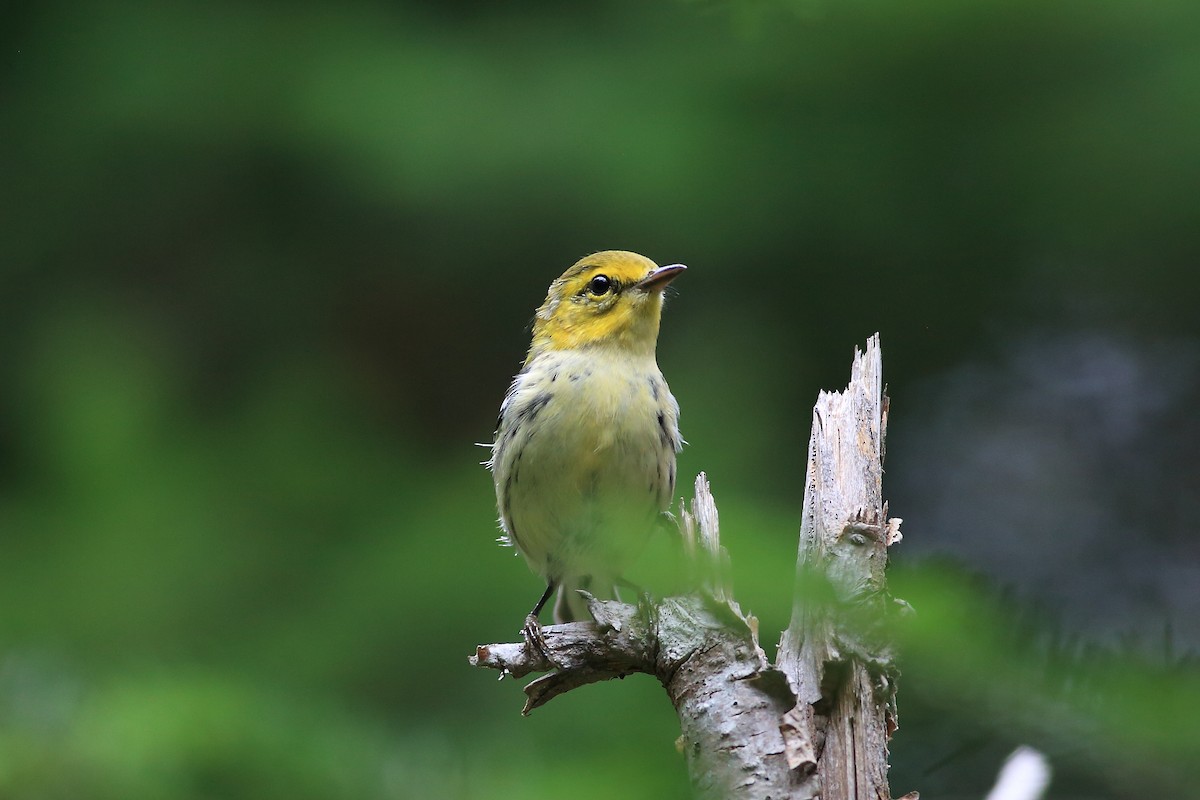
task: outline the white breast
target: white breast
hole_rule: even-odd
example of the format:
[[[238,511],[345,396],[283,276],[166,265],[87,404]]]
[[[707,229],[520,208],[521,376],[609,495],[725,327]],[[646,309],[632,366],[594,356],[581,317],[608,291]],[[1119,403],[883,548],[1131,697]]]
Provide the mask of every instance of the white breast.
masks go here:
[[[616,578],[640,550],[660,511],[668,507],[674,486],[675,454],[680,444],[677,427],[678,409],[652,357],[633,364],[622,354],[596,350],[545,352],[515,379],[502,409],[492,460],[501,520],[510,538],[537,572],[551,579],[588,575]]]

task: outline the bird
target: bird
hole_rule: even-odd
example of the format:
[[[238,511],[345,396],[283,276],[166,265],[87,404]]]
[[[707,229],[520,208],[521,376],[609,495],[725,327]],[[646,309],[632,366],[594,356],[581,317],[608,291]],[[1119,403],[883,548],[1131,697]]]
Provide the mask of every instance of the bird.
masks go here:
[[[497,499],[502,543],[512,544],[547,587],[526,619],[526,629],[540,631],[538,616],[556,589],[555,623],[592,619],[579,589],[588,589],[600,597],[615,597],[615,586],[669,509],[676,483],[676,456],[684,443],[679,430],[679,406],[657,365],[656,348],[666,287],[687,269],[682,263],[661,266],[638,253],[610,249],[582,257],[551,283],[544,303],[536,311],[528,354],[502,400],[489,461]]]

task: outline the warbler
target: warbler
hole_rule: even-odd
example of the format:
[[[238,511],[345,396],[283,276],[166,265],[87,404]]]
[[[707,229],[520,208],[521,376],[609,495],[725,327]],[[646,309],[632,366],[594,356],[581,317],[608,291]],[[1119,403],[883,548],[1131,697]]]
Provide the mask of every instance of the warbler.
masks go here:
[[[556,623],[589,618],[579,587],[606,597],[641,550],[672,499],[676,478],[676,456],[683,442],[678,429],[679,407],[658,366],[655,355],[665,288],[687,268],[681,264],[661,266],[636,253],[611,249],[582,258],[551,283],[544,303],[537,309],[529,350],[502,403],[487,467],[493,471],[503,542],[513,545],[547,586],[526,622],[535,627],[543,606],[557,588],[554,616]]]

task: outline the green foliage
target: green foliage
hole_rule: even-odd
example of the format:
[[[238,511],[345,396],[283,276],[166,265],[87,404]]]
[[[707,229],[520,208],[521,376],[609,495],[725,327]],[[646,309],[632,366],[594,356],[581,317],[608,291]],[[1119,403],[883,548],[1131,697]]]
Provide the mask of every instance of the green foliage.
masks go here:
[[[809,410],[818,388],[844,385],[851,345],[882,329],[897,430],[920,381],[1004,341],[1011,326],[1093,324],[1141,337],[1194,342],[1200,67],[1195,3],[748,3],[456,4],[82,3],[60,0],[12,11],[0,71],[0,242],[0,796],[31,798],[686,797],[670,704],[648,679],[587,688],[521,720],[519,690],[466,667],[474,644],[511,638],[541,587],[512,552],[497,547],[490,479],[480,467],[497,405],[527,343],[525,325],[551,279],[584,251],[619,246],[692,266],[666,309],[659,360],[683,406],[682,484],[702,468],[712,475],[739,599],[761,618],[766,646],[787,622]],[[897,589],[919,612],[905,632],[895,790],[979,796],[1009,745],[1027,741],[1050,751],[1062,787],[1102,797],[1179,796],[1200,702],[1195,661],[1122,647],[1095,651],[995,592],[937,567],[908,566]]]

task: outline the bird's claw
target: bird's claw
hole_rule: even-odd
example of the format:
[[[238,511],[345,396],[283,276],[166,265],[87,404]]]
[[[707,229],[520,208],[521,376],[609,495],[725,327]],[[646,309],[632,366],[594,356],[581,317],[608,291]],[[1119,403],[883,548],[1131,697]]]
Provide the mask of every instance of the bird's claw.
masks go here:
[[[538,653],[546,661],[553,664],[548,645],[545,638],[542,627],[535,615],[530,614],[525,621],[521,631],[527,650]]]

